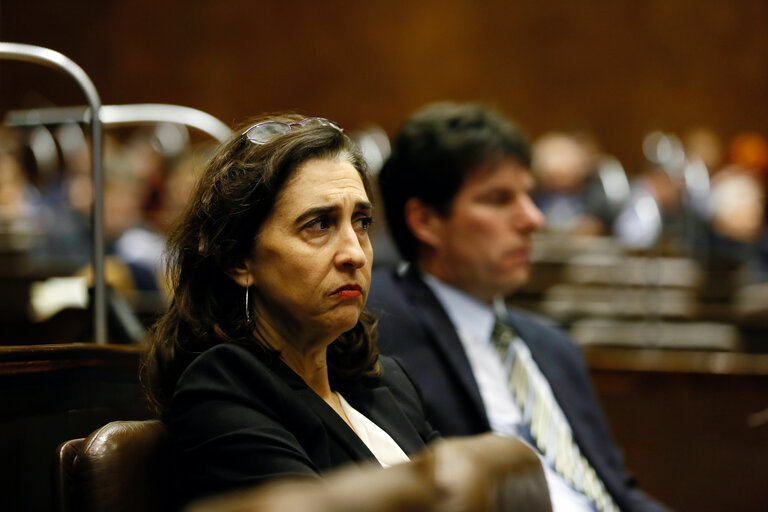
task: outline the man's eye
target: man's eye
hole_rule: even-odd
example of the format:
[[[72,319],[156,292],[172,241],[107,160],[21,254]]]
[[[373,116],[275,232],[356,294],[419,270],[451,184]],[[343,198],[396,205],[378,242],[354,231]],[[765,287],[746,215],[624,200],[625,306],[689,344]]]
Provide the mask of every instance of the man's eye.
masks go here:
[[[511,199],[511,194],[504,192],[495,192],[481,197],[481,202],[488,204],[495,205],[503,205],[508,203]]]

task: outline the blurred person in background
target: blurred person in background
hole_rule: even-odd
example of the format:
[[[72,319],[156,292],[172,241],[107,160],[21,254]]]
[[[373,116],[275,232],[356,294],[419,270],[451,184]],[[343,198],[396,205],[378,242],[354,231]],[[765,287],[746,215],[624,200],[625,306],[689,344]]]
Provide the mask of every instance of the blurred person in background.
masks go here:
[[[683,195],[682,184],[663,167],[654,165],[649,167],[631,180],[629,201],[617,216],[612,228],[613,234],[625,248],[632,250],[646,251],[656,248],[669,252],[680,253],[684,251],[686,242],[683,235]]]
[[[696,126],[685,130],[682,140],[683,146],[685,153],[689,159],[699,159],[706,167],[710,176],[716,174],[723,166],[725,155],[722,139],[715,131],[710,128],[702,126]]]
[[[91,250],[92,244],[91,221],[93,198],[93,180],[89,145],[84,141],[79,147],[72,149],[58,175],[57,179],[42,189],[39,210],[41,221],[41,234],[33,254],[33,260],[37,265],[48,266],[73,271],[89,264],[92,258]],[[114,137],[105,134],[104,143],[105,177],[111,163],[115,158],[119,158],[120,144]]]
[[[156,269],[159,267],[163,248],[163,238],[156,234],[151,225],[145,217],[143,208],[150,190],[147,182],[139,171],[142,161],[128,146],[122,146],[105,164],[104,191],[104,232],[106,253],[127,266],[133,278],[135,289],[149,291],[157,289],[157,276]]]
[[[29,249],[40,229],[38,212],[39,194],[28,178],[20,162],[20,146],[18,134],[6,128],[0,127],[0,251],[25,251]]]
[[[604,510],[657,511],[665,509],[639,491],[623,465],[619,451],[612,440],[591,385],[582,354],[573,340],[541,318],[506,306],[504,298],[526,284],[530,268],[531,236],[545,220],[531,198],[530,147],[520,131],[499,113],[481,105],[440,103],[424,107],[404,123],[393,142],[392,151],[378,178],[390,230],[405,263],[395,268],[381,268],[374,272],[369,308],[379,316],[379,335],[383,353],[397,356],[422,390],[428,421],[445,436],[477,434],[488,430],[526,440],[541,456],[555,512]]]
[[[743,266],[748,270],[755,271],[764,278],[768,275],[768,232],[766,228],[768,210],[766,206],[766,183],[768,183],[768,142],[761,134],[746,132],[737,135],[731,141],[729,147],[729,164],[712,177],[709,211],[709,250],[714,263],[726,266]]]
[[[536,204],[546,217],[546,230],[554,232],[589,235],[603,234],[605,228],[599,218],[590,212],[585,195],[585,185],[588,179],[595,170],[595,162],[588,147],[576,136],[560,132],[549,132],[538,139],[533,143],[531,169],[536,180],[536,189],[532,196]]]
[[[163,255],[169,235],[192,196],[194,188],[215,148],[207,143],[189,147],[173,158],[169,165],[169,169],[158,192],[155,208],[146,214],[152,228],[126,233],[122,241],[124,248],[123,253],[152,271],[160,290],[167,292],[164,271]]]
[[[169,169],[163,181],[157,209],[153,212],[152,221],[158,232],[167,235],[191,199],[194,188],[215,148],[209,144],[205,144],[190,147],[175,157],[169,165]]]
[[[158,226],[155,222],[159,217],[171,215],[160,211],[168,208],[161,203],[166,202],[165,194],[176,195],[190,194],[190,185],[181,183],[182,179],[166,171],[166,155],[155,148],[152,142],[155,130],[137,130],[124,141],[111,134],[105,135],[104,152],[104,234],[105,251],[110,260],[110,268],[127,267],[118,273],[122,276],[131,275],[132,288],[144,291],[154,291],[158,289],[167,225]],[[35,263],[83,272],[83,267],[91,265],[92,245],[91,220],[93,201],[92,179],[89,146],[84,140],[79,147],[71,151],[59,179],[44,191],[40,208],[42,223],[40,240],[35,252]],[[119,288],[123,289],[128,281],[122,277],[113,281],[124,283]],[[170,178],[169,188],[165,186],[166,173]],[[180,205],[175,203],[172,207],[177,213]],[[192,172],[192,181],[197,176],[191,169],[185,170]],[[181,199],[172,199],[171,202],[178,203]]]

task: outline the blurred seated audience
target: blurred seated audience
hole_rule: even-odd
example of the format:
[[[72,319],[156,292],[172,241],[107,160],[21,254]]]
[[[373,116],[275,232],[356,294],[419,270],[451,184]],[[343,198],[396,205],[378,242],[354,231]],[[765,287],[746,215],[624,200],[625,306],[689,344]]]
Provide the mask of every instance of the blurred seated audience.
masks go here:
[[[183,206],[184,198],[189,196],[191,184],[199,175],[191,166],[192,158],[178,160],[178,168],[166,171],[167,162],[177,156],[167,149],[162,152],[156,149],[155,130],[139,130],[122,141],[113,135],[105,135],[104,166],[104,231],[106,252],[126,265],[130,269],[136,290],[153,291],[158,290],[162,264],[162,256],[168,227]],[[47,187],[43,192],[38,211],[40,222],[40,235],[33,252],[33,261],[39,265],[53,266],[64,271],[78,269],[91,263],[91,218],[93,201],[90,150],[84,140],[79,148],[68,148],[68,157],[57,181]]]
[[[618,216],[613,226],[613,233],[625,248],[636,250],[649,250],[661,242],[664,235],[674,238],[680,229],[682,210],[682,192],[680,183],[671,176],[663,167],[651,166],[630,182],[630,199]]]
[[[162,237],[156,234],[144,217],[142,207],[149,191],[146,183],[137,172],[137,165],[142,160],[136,160],[126,147],[122,147],[118,154],[109,160],[105,168],[104,191],[104,231],[106,252],[127,265],[130,270],[137,289],[142,290],[157,290],[157,280],[155,271],[160,261],[164,244]]]
[[[754,133],[742,133],[733,138],[729,147],[729,164],[713,176],[711,188],[709,228],[709,249],[713,263],[727,266],[743,266],[763,280],[768,276],[768,244],[766,188],[768,173],[768,141],[761,135]]]
[[[31,255],[34,263],[38,265],[56,267],[65,270],[79,268],[91,262],[92,235],[90,231],[93,197],[90,152],[89,146],[84,142],[77,148],[69,148],[68,155],[56,179],[42,188],[39,214],[41,221],[41,235]],[[104,136],[105,176],[111,160],[119,148],[119,143],[114,137]]]
[[[682,138],[683,148],[688,159],[696,159],[702,162],[706,167],[710,175],[714,175],[723,166],[725,155],[722,139],[713,129],[703,126],[695,126],[685,130]]]
[[[28,178],[23,169],[20,160],[20,142],[17,134],[9,129],[0,127],[0,252],[13,251],[23,251],[28,249],[39,230],[39,220],[37,214],[37,204],[39,200],[39,194]]]
[[[168,166],[169,170],[165,177],[162,185],[157,207],[151,214],[151,220],[157,231],[162,234],[167,235],[172,229],[179,217],[190,201],[195,187],[208,161],[211,157],[215,147],[209,144],[199,144],[187,148],[172,159]]]
[[[746,169],[737,165],[729,165],[720,171],[712,180],[711,207],[711,225],[715,234],[741,244],[747,246],[758,240],[762,234],[764,207],[765,202],[764,191],[757,177]]]
[[[532,171],[536,180],[536,188],[533,199],[546,218],[546,229],[550,231],[577,234],[603,234],[604,228],[600,219],[590,211],[585,195],[585,184],[595,170],[595,163],[587,146],[575,136],[561,132],[550,132],[536,140],[532,148]]]
[[[151,402],[171,426],[177,501],[181,504],[223,492],[246,488],[280,477],[315,477],[333,468],[356,462],[377,461],[384,467],[407,461],[438,435],[425,420],[419,393],[398,362],[378,354],[374,336],[375,319],[363,309],[368,295],[373,257],[368,231],[373,218],[365,160],[340,127],[327,120],[288,114],[264,117],[246,125],[218,149],[206,167],[188,208],[169,238],[168,270],[173,301],[154,327],[143,375]]]
[[[149,280],[140,288],[166,291],[163,264],[163,254],[165,250],[167,237],[179,217],[191,198],[193,190],[211,153],[211,148],[207,145],[189,147],[174,157],[168,166],[170,170],[164,175],[162,184],[157,187],[157,196],[151,209],[145,209],[142,225],[130,228],[122,234],[115,245],[115,253],[126,262],[140,268]]]

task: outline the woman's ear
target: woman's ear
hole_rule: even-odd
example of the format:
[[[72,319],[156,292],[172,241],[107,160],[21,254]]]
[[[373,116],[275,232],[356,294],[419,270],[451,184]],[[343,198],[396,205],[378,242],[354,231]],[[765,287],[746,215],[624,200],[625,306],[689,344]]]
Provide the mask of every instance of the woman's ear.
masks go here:
[[[250,269],[250,265],[248,261],[244,261],[236,267],[235,267],[228,272],[228,275],[239,285],[245,288],[249,287],[253,284],[254,280]]]
[[[406,203],[404,207],[404,215],[405,223],[416,238],[423,244],[433,248],[440,245],[442,238],[443,217],[432,207],[415,198],[411,198]]]

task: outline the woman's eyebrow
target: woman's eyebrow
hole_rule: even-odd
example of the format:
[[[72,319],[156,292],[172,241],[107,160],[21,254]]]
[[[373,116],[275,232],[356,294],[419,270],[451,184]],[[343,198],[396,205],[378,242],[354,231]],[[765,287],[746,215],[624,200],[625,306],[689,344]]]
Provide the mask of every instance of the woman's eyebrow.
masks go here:
[[[341,208],[337,205],[329,205],[325,206],[314,207],[306,210],[296,218],[295,223],[300,224],[306,220],[312,217],[326,215],[337,211]]]
[[[373,206],[371,202],[369,201],[359,201],[356,205],[356,210],[372,210]]]
[[[338,205],[327,205],[325,206],[321,206],[310,208],[306,210],[295,219],[295,224],[300,224],[310,218],[338,212],[342,207]],[[355,206],[355,211],[361,211],[359,210],[369,211],[374,207],[370,201],[358,201]]]

